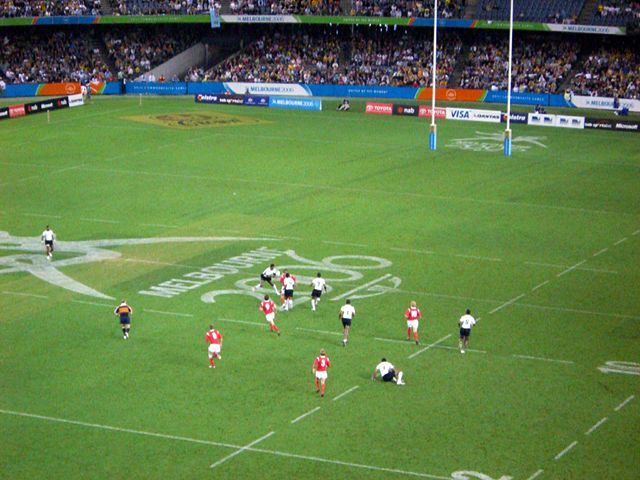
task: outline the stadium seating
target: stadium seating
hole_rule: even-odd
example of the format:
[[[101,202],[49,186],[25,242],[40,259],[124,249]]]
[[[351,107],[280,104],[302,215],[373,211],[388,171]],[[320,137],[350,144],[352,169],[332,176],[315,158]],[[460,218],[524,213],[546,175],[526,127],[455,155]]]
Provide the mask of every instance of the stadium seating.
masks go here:
[[[640,2],[631,0],[600,0],[597,5],[590,22],[597,25],[618,26],[624,26],[631,22],[640,20]]]
[[[573,79],[571,84],[573,93],[579,95],[602,96],[611,97],[617,95],[621,98],[640,98],[640,56],[637,49],[609,47],[600,49],[589,56]]]
[[[521,0],[514,0],[514,21],[527,21],[557,23],[575,23],[584,5],[584,0],[541,0],[537,1]],[[510,12],[510,0],[480,0],[476,16],[478,19],[493,20],[509,20]]]
[[[434,1],[430,0],[352,0],[352,7],[350,13],[353,16],[373,16],[396,17],[433,17]],[[464,14],[465,0],[440,0],[438,11],[440,18],[462,18]]]
[[[102,10],[101,0],[61,0],[57,1],[37,0],[3,0],[0,4],[0,17],[20,17],[43,16],[66,16],[89,15],[99,15],[103,13]]]

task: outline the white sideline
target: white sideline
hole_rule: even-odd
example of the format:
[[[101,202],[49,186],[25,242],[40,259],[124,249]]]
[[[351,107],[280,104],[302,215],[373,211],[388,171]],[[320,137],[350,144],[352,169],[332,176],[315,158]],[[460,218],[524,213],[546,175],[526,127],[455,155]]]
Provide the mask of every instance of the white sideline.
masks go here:
[[[422,353],[427,350],[446,340],[452,336],[452,334],[449,334],[432,343],[423,348],[423,349],[419,350],[408,356],[409,359],[411,359]]]
[[[192,317],[195,315],[191,314],[175,312],[159,311],[160,310],[146,309],[146,308],[142,310],[145,312],[155,313],[165,315],[175,316],[188,317]]]
[[[558,460],[576,446],[578,443],[577,441],[573,441],[573,442],[558,454],[554,457],[554,460]]]
[[[218,461],[210,465],[210,468],[215,468],[223,463],[240,454],[244,451],[257,444],[265,440],[276,433],[272,431],[267,434],[255,440],[244,446],[238,450],[224,457]]]
[[[533,360],[537,360],[542,361],[559,363],[568,364],[573,364],[576,362],[565,360],[561,360],[544,357],[540,357],[524,355],[514,354],[511,356],[518,358]]]
[[[45,299],[47,299],[50,297],[43,295],[34,294],[18,292],[6,291],[1,292],[6,295],[13,295],[29,297]]]
[[[320,410],[321,407],[319,405],[311,410],[297,417],[289,423],[294,424],[308,416],[314,413],[319,410]]]
[[[604,417],[595,424],[585,432],[585,435],[589,435],[603,424],[608,420],[608,417]]]
[[[343,397],[359,388],[359,385],[355,385],[357,386],[354,386],[342,393],[332,399],[334,401],[336,401]]]
[[[225,443],[197,439],[193,438],[142,431],[97,424],[39,415],[0,409],[0,413],[3,414],[36,419],[100,429],[112,431],[187,442],[227,448],[238,450],[244,448],[243,446]],[[369,470],[387,472],[410,476],[413,476],[438,480],[450,480],[452,477],[446,477],[417,472],[407,471],[402,470],[348,462],[285,452],[258,448],[249,447],[244,450],[289,458],[293,458],[322,463],[325,463]]]
[[[632,395],[626,399],[613,410],[616,411],[616,412],[622,409],[627,404],[635,398],[635,395]]]
[[[541,475],[544,471],[543,469],[540,469],[537,471],[529,477],[528,478],[527,480],[533,480]]]
[[[523,293],[516,297],[506,302],[490,311],[489,314],[493,314],[517,301],[518,300],[524,297],[526,294]]]

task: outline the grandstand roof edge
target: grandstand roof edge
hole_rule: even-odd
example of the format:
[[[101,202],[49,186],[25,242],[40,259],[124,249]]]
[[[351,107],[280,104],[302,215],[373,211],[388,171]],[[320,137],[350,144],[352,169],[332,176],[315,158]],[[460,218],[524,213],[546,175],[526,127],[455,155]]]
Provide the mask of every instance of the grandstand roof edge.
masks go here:
[[[272,15],[221,15],[221,23],[246,24],[266,23],[275,24],[291,23],[312,24],[378,26],[384,25],[395,26],[432,27],[434,22],[429,18],[401,18],[379,17],[337,16]],[[153,24],[210,23],[210,17],[207,13],[198,15],[159,15],[137,16],[106,16],[34,17],[0,18],[0,27],[15,26],[126,24]],[[526,22],[514,22],[514,29],[519,30],[564,33],[577,33],[607,35],[626,35],[626,27],[620,27],[589,25],[561,24]],[[489,29],[500,30],[509,28],[509,21],[499,21],[455,19],[444,19],[438,21],[438,26],[446,28],[481,29]]]

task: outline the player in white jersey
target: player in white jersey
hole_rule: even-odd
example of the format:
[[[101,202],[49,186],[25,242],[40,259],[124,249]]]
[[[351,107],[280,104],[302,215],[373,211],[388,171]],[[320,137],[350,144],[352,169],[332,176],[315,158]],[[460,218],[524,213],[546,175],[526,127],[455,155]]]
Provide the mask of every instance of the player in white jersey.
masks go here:
[[[465,315],[462,316],[459,321],[460,333],[459,348],[461,353],[465,354],[465,349],[468,348],[469,338],[471,329],[477,322],[475,318],[471,314],[470,309],[467,309]]]
[[[41,233],[41,241],[44,242],[46,250],[47,258],[51,260],[54,249],[54,245],[55,235],[53,231],[51,230],[49,225],[47,225],[45,230]]]
[[[260,276],[260,280],[259,284],[254,287],[254,291],[257,288],[262,288],[265,282],[271,285],[277,296],[278,292],[277,287],[273,284],[272,280],[280,275],[280,272],[276,269],[275,264],[272,264],[262,272]]]
[[[325,280],[321,276],[321,272],[317,272],[317,277],[312,280],[311,285],[313,288],[311,295],[311,300],[312,310],[315,311],[320,300],[321,295],[323,291],[327,293],[327,288]]]
[[[343,341],[342,339],[343,346],[346,346],[348,342],[349,333],[352,322],[352,320],[356,313],[355,308],[351,305],[351,301],[347,298],[345,305],[342,306],[339,313],[339,317],[342,323],[343,327]]]
[[[376,366],[372,376],[372,380],[375,380],[379,375],[384,382],[393,382],[399,385],[405,385],[403,378],[403,371],[396,371],[394,365],[387,361],[386,358],[382,358],[380,363]]]
[[[288,311],[293,308],[293,296],[294,290],[296,283],[295,279],[287,272],[284,279],[283,283],[284,295],[284,310]]]

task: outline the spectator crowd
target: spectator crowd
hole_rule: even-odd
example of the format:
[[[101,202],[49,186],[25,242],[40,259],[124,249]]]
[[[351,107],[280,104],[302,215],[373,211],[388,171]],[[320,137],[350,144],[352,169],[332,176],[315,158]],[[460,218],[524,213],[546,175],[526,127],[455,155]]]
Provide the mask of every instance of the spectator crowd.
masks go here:
[[[608,47],[600,49],[589,56],[571,82],[571,87],[574,94],[581,95],[613,97],[636,99],[640,98],[640,56],[637,49]]]
[[[47,16],[67,16],[90,15],[98,15],[102,14],[102,9],[101,0],[58,0],[54,1],[46,0],[2,0],[0,3],[0,17],[24,17]]]
[[[352,7],[349,15],[356,16],[406,17],[422,17],[433,18],[434,14],[434,0],[352,0]],[[463,18],[464,12],[465,0],[440,0],[438,7],[438,16],[445,19],[452,18]]]

